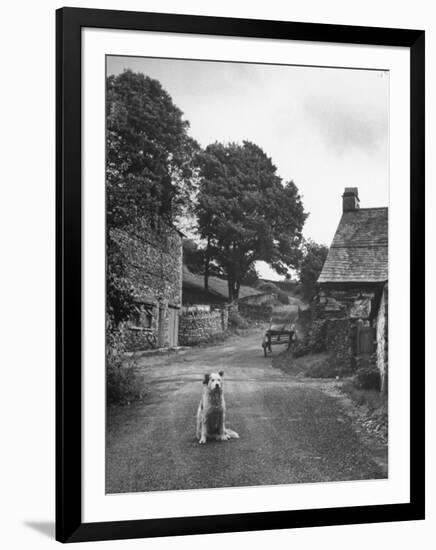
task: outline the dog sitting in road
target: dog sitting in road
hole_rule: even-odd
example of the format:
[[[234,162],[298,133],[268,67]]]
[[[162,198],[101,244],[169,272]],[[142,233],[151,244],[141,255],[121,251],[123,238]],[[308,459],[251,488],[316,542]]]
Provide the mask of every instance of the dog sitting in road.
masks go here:
[[[197,422],[196,435],[200,444],[205,444],[207,439],[214,439],[217,441],[225,441],[231,438],[239,438],[238,434],[225,426],[225,419],[226,409],[224,397],[224,371],[217,373],[205,374],[203,381],[203,392],[197,413]]]

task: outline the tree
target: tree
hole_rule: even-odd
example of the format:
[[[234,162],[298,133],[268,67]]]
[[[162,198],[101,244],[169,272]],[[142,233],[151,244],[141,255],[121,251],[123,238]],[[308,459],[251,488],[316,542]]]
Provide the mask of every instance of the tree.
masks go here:
[[[204,287],[207,292],[208,288],[208,281],[210,276],[215,276],[222,277],[223,273],[211,260],[209,253],[210,248],[207,242],[205,246],[199,245],[194,239],[183,239],[183,260],[184,264],[192,273],[204,275]],[[250,272],[248,275],[251,281],[257,280],[257,275],[254,269],[254,273]],[[250,284],[248,280],[243,283]]]
[[[299,273],[301,285],[303,290],[303,294],[306,299],[311,299],[315,293],[317,280],[321,272],[328,253],[328,247],[317,243],[309,239],[310,240],[305,241],[302,248],[303,250],[303,258],[301,262]]]
[[[204,263],[204,250],[198,246],[198,244],[192,239],[183,239],[183,261],[184,263],[192,273],[199,274],[203,273]]]
[[[112,237],[111,229],[132,225],[140,219],[145,219],[150,226],[158,230],[160,218],[171,223],[187,204],[194,187],[197,170],[195,160],[199,145],[188,135],[189,123],[182,118],[182,113],[174,104],[171,98],[158,81],[141,74],[128,70],[118,75],[107,77],[107,101],[106,105],[107,139],[106,189],[107,207],[107,308],[110,321],[116,326],[128,318],[134,306],[132,289],[125,273],[125,262],[119,247]]]
[[[288,294],[284,291],[278,286],[272,282],[267,281],[263,281],[258,284],[256,288],[261,291],[270,293],[275,294],[279,302],[285,304],[289,304],[289,299]]]
[[[133,222],[139,217],[146,217],[152,224],[162,217],[172,221],[188,203],[194,185],[196,170],[195,159],[198,148],[196,143],[188,134],[189,122],[182,118],[183,113],[174,104],[171,98],[158,81],[141,74],[127,70],[120,74],[107,77],[107,180],[107,221],[109,226],[122,226]]]
[[[107,256],[107,287],[106,291],[107,301],[107,313],[110,324],[116,327],[123,321],[127,321],[134,306],[133,289],[130,282],[125,274],[125,264],[126,260],[117,242],[108,234],[106,246]]]
[[[292,181],[284,184],[276,172],[276,167],[260,147],[245,140],[242,145],[233,143],[226,145],[216,143],[209,145],[201,156],[200,169],[200,182],[196,212],[200,236],[207,241],[209,261],[217,265],[228,280],[229,300],[238,299],[241,282],[252,272],[256,260],[264,260],[280,273],[285,274],[290,267],[297,267],[300,256],[301,231],[306,217],[297,187]]]
[[[255,288],[258,284],[259,280],[259,275],[254,265],[252,265],[247,272],[244,277],[241,281],[242,284],[250,286]]]

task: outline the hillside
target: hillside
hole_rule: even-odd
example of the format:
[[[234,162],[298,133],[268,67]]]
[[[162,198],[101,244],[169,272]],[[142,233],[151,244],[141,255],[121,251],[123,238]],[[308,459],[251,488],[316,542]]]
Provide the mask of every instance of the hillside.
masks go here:
[[[296,281],[274,281],[266,279],[260,279],[259,290],[262,291],[266,291],[266,285],[271,286],[271,291],[274,292],[274,286],[278,292],[282,292],[286,294],[288,298],[289,305],[304,308],[308,305],[302,296],[301,296],[299,283]]]
[[[213,276],[209,277],[209,293],[204,290],[204,276],[190,272],[186,266],[183,266],[183,303],[216,303],[223,302],[228,300],[228,292],[227,281]],[[240,289],[240,298],[262,293],[251,287],[242,285]]]
[[[284,281],[270,280],[262,277],[261,281],[267,283],[271,283],[275,285],[282,290],[286,292],[290,295],[292,296],[298,293],[299,287],[300,287],[300,283],[298,281],[294,280],[282,280]]]

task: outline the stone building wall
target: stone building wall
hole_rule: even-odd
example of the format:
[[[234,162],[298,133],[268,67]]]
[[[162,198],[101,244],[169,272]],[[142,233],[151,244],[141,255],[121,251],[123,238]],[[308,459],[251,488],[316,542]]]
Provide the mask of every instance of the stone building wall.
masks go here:
[[[328,288],[324,287],[319,290],[318,297],[319,313],[323,315],[327,318],[338,319],[347,317],[357,319],[369,319],[372,314],[372,304],[375,297],[375,290],[368,287],[357,286],[346,288]]]
[[[332,353],[332,357],[337,361],[341,370],[353,371],[358,367],[359,363],[357,356],[357,323],[362,322],[367,326],[375,325],[378,314],[378,295],[379,291],[375,286],[363,285],[330,287],[322,284],[318,294],[318,302],[315,307],[316,317],[326,319],[326,349]]]
[[[182,273],[182,245],[180,235],[172,228],[163,224],[158,230],[152,230],[144,224],[126,229],[115,229],[111,231],[112,238],[119,245],[125,260],[127,275],[133,286],[135,295],[141,300],[152,300],[157,301],[162,300],[180,307],[181,303]]]
[[[376,333],[377,349],[376,347],[377,366],[380,372],[381,388],[381,393],[387,393],[388,381],[388,284],[386,284],[383,290],[378,313],[376,325]]]
[[[127,324],[122,328],[125,339],[126,347],[126,351],[142,351],[156,349],[158,348],[158,342],[157,335],[155,331],[151,331],[145,330],[139,327],[130,326]]]
[[[177,310],[181,307],[182,289],[182,241],[178,232],[173,228],[163,223],[157,229],[152,229],[145,222],[141,222],[125,229],[111,229],[111,237],[119,247],[126,271],[126,276],[132,285],[136,306],[136,310],[129,321],[123,327],[129,351],[153,349],[170,345],[168,328],[170,317],[170,307]]]
[[[206,341],[212,336],[220,334],[228,329],[228,308],[224,307],[219,309],[210,310],[204,309],[198,309],[194,307],[184,308],[180,318],[179,333],[179,345],[192,345]]]

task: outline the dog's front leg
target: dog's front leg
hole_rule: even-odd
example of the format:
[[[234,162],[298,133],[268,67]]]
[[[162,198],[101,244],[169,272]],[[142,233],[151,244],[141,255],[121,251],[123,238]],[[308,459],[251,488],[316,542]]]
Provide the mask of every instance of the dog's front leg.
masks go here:
[[[219,441],[225,441],[229,439],[229,438],[226,432],[225,425],[225,412],[223,411],[222,417],[220,425],[220,432],[216,439]]]
[[[206,423],[204,418],[201,418],[201,431],[200,435],[199,444],[205,444],[206,442]]]
[[[201,436],[201,432],[202,414],[202,404],[201,401],[197,411],[196,424],[196,439],[199,440],[200,440]]]

